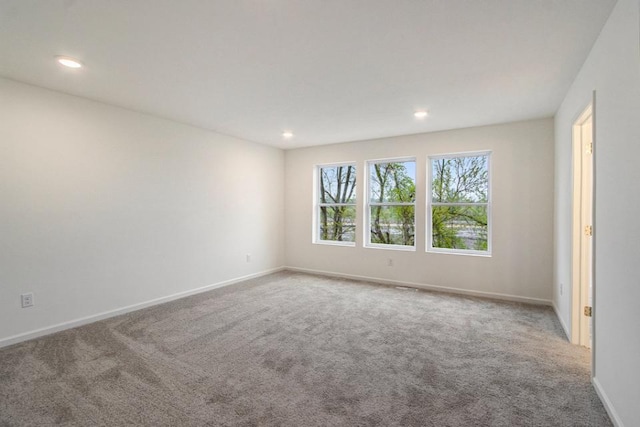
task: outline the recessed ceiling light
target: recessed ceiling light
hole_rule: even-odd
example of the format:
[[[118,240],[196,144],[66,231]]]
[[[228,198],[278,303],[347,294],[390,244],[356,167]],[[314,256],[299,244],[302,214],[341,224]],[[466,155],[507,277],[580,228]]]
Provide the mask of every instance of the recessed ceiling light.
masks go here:
[[[71,68],[77,69],[82,67],[83,66],[81,62],[73,58],[68,57],[64,56],[56,56],[56,61],[60,64],[66,67]]]
[[[292,132],[290,131],[284,131],[282,134],[283,138],[288,139],[292,138],[294,136]]]
[[[428,116],[428,112],[425,110],[419,110],[415,112],[414,113],[414,117],[418,119],[423,119],[427,117]]]

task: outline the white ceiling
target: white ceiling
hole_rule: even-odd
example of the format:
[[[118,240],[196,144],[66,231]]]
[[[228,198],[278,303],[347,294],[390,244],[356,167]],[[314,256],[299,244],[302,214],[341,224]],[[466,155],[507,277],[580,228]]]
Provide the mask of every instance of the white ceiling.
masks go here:
[[[149,0],[0,0],[0,76],[168,118],[257,142],[289,148],[416,133],[553,116],[613,6],[616,0]],[[79,71],[64,69],[53,61],[54,55],[68,55],[81,59],[86,67]],[[428,109],[431,116],[421,122],[412,116],[415,109]],[[293,140],[284,140],[280,135],[287,128],[295,133]]]

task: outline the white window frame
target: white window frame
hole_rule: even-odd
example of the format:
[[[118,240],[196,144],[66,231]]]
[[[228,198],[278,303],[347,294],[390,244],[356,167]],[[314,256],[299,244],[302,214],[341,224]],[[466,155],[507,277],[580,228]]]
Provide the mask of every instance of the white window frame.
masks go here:
[[[358,223],[356,217],[355,225],[354,238],[354,242],[327,240],[322,240],[320,231],[321,221],[321,214],[320,213],[321,207],[342,206],[353,206],[357,210],[357,189],[358,183],[356,179],[356,200],[352,203],[320,203],[320,197],[321,169],[326,168],[330,168],[350,166],[354,167],[355,176],[357,179],[357,162],[352,161],[342,162],[315,165],[314,170],[314,189],[313,193],[314,201],[314,207],[312,243],[317,244],[352,247],[356,247],[356,242]]]
[[[427,215],[426,238],[427,243],[426,248],[426,252],[449,254],[478,256],[491,257],[492,253],[492,201],[491,197],[492,193],[492,150],[486,150],[485,151],[467,152],[452,153],[439,155],[428,156],[427,161],[428,180],[427,193],[427,206],[426,211]],[[463,157],[478,157],[481,156],[487,156],[487,177],[488,181],[487,192],[487,203],[435,203],[432,201],[433,193],[432,189],[433,173],[432,160],[451,159]],[[468,249],[460,249],[438,248],[433,248],[433,229],[432,206],[486,206],[487,212],[487,250],[483,251]]]
[[[414,246],[371,243],[371,206],[414,206],[414,231],[417,225],[416,202],[410,203],[387,203],[371,202],[370,185],[371,170],[374,164],[383,163],[391,163],[414,162],[416,169],[416,173],[414,179],[414,183],[417,189],[418,163],[416,157],[402,157],[398,158],[389,158],[369,160],[366,161],[366,175],[364,205],[365,213],[364,248],[396,250],[403,251],[416,251],[417,235],[414,235]]]

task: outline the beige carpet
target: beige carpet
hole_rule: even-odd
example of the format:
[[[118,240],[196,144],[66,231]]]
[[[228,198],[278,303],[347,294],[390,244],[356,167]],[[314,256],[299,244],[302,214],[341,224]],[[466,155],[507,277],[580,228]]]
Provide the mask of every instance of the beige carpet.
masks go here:
[[[589,381],[589,351],[568,344],[553,313],[549,308],[462,297],[284,272],[121,316],[0,350],[0,426],[35,426],[58,425],[97,426],[145,425],[153,426],[610,426],[609,420]]]

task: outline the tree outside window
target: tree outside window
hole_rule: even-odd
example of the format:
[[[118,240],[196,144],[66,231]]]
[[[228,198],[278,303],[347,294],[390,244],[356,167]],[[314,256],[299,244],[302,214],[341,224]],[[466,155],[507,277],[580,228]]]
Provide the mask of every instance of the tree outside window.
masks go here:
[[[442,156],[430,158],[431,183],[430,200],[430,214],[431,224],[430,249],[435,250],[441,250],[457,252],[474,252],[488,254],[490,249],[489,228],[489,218],[490,206],[489,165],[490,153],[475,153],[473,154]]]
[[[369,196],[368,200],[369,232],[368,245],[393,245],[415,247],[415,160],[403,160],[401,161],[382,161],[369,163]]]
[[[349,164],[330,166],[321,166],[317,167],[319,184],[318,195],[318,218],[317,241],[334,242],[355,242],[356,204],[356,172],[355,165]]]

